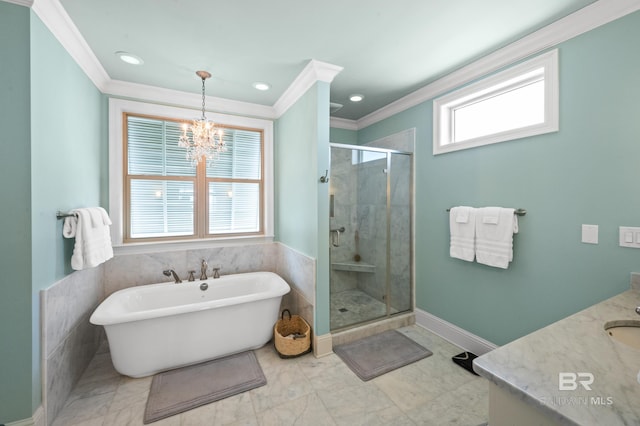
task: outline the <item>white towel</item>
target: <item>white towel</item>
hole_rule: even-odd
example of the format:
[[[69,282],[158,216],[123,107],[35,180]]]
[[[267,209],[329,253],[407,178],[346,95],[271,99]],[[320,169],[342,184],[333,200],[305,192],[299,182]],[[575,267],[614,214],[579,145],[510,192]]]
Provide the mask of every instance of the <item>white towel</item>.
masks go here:
[[[459,206],[450,209],[450,256],[467,261],[473,261],[475,256],[475,238],[476,216],[476,209],[468,206]]]
[[[109,227],[112,223],[106,211],[100,207],[94,208],[86,208],[71,210],[72,216],[66,217],[63,227],[63,235],[67,238],[71,238],[75,237],[75,244],[71,260],[71,265],[74,270],[80,270],[97,266],[113,257],[113,252]]]
[[[509,264],[513,259],[513,235],[518,232],[518,224],[514,209],[510,208],[488,207],[477,209],[476,220],[476,262],[499,268],[507,269]]]

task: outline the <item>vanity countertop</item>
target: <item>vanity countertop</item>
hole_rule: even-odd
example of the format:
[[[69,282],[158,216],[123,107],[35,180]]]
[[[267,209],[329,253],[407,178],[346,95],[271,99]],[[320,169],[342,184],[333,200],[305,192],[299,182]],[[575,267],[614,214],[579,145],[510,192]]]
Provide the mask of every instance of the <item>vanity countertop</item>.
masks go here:
[[[604,328],[606,322],[614,320],[640,320],[635,308],[640,305],[640,290],[632,289],[590,307],[481,356],[474,361],[475,371],[508,393],[528,404],[538,406],[543,413],[561,424],[576,425],[623,425],[640,424],[640,350],[629,347],[610,338]],[[559,390],[559,373],[566,373],[562,387],[569,388],[576,382],[577,390]],[[588,384],[589,375],[580,373],[589,373],[593,375],[593,383]],[[585,389],[579,381],[584,381],[591,390]],[[577,374],[575,382],[570,373]]]

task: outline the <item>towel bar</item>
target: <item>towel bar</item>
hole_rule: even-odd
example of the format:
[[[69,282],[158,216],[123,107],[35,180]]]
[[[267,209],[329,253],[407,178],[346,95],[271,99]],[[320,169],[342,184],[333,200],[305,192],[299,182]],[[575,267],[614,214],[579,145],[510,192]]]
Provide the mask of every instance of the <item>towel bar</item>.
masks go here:
[[[60,211],[57,211],[56,214],[57,219],[62,219],[68,217],[73,217],[76,215],[73,213],[64,213]]]
[[[523,216],[526,215],[527,211],[526,210],[522,208],[517,208],[519,209],[515,209],[514,215],[515,214],[519,216]],[[450,208],[449,208],[445,210],[448,212],[452,209]]]

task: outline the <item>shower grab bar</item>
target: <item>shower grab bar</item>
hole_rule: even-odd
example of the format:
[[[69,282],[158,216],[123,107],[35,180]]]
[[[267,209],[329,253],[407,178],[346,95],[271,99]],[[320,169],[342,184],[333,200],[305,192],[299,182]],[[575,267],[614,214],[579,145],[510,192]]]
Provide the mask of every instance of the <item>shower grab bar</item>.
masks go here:
[[[346,231],[344,226],[339,228],[330,230],[331,238],[331,243],[333,247],[339,247],[340,245],[340,234]],[[336,236],[336,238],[334,238],[334,232]]]
[[[517,208],[519,209],[515,209],[514,214],[520,216],[524,216],[528,213],[527,212],[526,210],[522,208]],[[451,208],[449,208],[445,210],[448,212],[450,212]]]

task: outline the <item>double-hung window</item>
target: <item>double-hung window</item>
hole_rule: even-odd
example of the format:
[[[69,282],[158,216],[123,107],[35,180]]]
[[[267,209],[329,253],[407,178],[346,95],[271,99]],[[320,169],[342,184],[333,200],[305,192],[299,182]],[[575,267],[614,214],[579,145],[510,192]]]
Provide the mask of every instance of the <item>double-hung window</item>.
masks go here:
[[[558,70],[557,49],[495,74],[434,100],[434,122],[433,155],[551,132],[558,130]]]
[[[226,148],[211,162],[202,161],[194,165],[186,156],[186,149],[177,146],[185,120],[167,115],[154,115],[129,111],[119,106],[130,101],[114,100],[115,107],[112,115],[121,127],[121,149],[112,150],[111,160],[121,157],[122,170],[111,166],[111,174],[119,173],[120,179],[110,179],[111,190],[110,209],[120,232],[114,239],[124,244],[139,242],[164,242],[184,240],[269,236],[270,225],[267,221],[271,190],[264,188],[268,181],[265,171],[265,139],[270,138],[271,123],[264,120],[246,119],[247,124],[261,124],[256,127],[221,123]],[[171,107],[156,106],[151,108],[167,113],[174,112]]]

